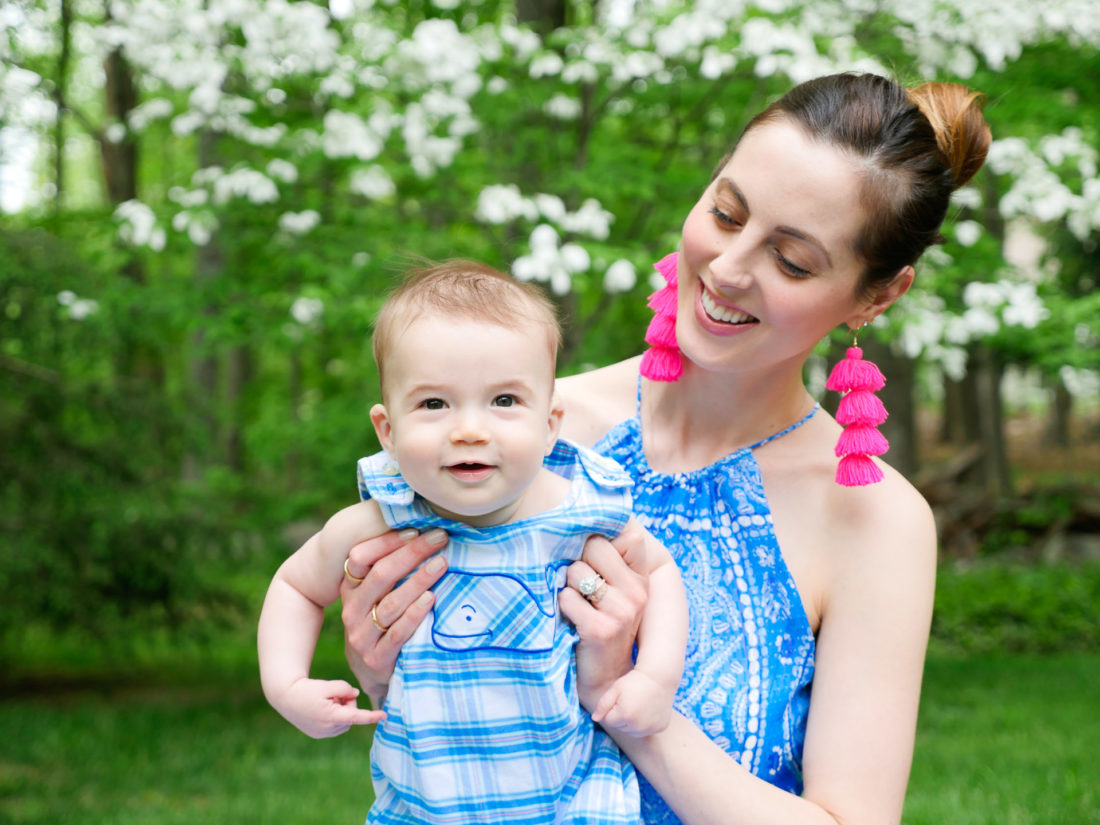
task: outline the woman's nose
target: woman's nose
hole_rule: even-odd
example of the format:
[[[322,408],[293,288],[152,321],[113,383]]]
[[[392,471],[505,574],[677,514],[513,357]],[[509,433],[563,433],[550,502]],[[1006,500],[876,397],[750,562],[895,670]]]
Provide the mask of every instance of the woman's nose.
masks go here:
[[[751,286],[754,279],[753,272],[758,263],[751,240],[744,231],[728,238],[717,256],[712,260],[709,268],[712,276],[712,287],[717,290],[725,288],[732,290],[744,290]]]

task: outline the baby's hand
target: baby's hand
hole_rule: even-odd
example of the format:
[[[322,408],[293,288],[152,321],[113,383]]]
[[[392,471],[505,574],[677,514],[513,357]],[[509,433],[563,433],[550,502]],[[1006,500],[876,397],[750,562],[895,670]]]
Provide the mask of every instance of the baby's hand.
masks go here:
[[[356,705],[356,699],[360,691],[344,680],[329,681],[312,679],[299,679],[288,687],[277,706],[278,711],[301,731],[314,738],[325,738],[340,735],[354,725],[375,724],[385,718],[385,712],[362,709]]]
[[[615,681],[600,699],[592,715],[592,719],[604,727],[613,729],[635,737],[646,736],[663,730],[669,723],[672,711],[672,701],[674,693],[644,672],[635,668]]]

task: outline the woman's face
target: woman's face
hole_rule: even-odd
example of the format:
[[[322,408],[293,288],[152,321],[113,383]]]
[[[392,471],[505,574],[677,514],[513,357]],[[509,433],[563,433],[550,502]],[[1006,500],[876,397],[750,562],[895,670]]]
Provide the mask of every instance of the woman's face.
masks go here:
[[[857,285],[863,264],[854,251],[854,241],[866,217],[860,202],[860,167],[854,159],[827,145],[812,142],[797,124],[782,118],[756,127],[743,137],[733,155],[690,212],[683,227],[678,272],[677,340],[685,356],[701,368],[731,371],[788,364],[799,367],[817,342],[836,326],[847,321],[856,325],[873,317],[871,302],[857,297]]]

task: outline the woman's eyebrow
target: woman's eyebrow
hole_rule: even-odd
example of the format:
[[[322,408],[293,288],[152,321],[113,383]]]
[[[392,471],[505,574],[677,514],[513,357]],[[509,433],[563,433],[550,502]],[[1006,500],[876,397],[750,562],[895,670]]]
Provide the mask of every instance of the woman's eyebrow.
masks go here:
[[[749,211],[749,207],[746,199],[743,194],[730,179],[723,177],[718,180],[719,186],[724,186],[729,192],[741,205],[746,211]]]
[[[824,256],[828,266],[832,267],[832,260],[827,248],[821,241],[811,234],[786,225],[777,227],[776,231],[796,238],[817,248]],[[726,189],[741,205],[746,211],[751,212],[747,200],[737,186],[730,179],[723,177],[718,180],[719,186]]]
[[[817,248],[825,258],[827,265],[831,268],[833,264],[826,246],[822,243],[814,236],[789,226],[778,226],[776,231],[799,239]]]

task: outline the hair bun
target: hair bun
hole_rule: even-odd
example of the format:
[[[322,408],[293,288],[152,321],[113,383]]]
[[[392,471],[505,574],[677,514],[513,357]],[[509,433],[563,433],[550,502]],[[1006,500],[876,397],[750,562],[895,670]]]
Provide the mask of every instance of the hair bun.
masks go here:
[[[910,99],[929,120],[935,132],[937,143],[947,160],[954,179],[954,188],[958,188],[968,183],[984,163],[992,138],[991,131],[982,114],[984,96],[959,84],[935,82],[928,82],[907,90]]]

